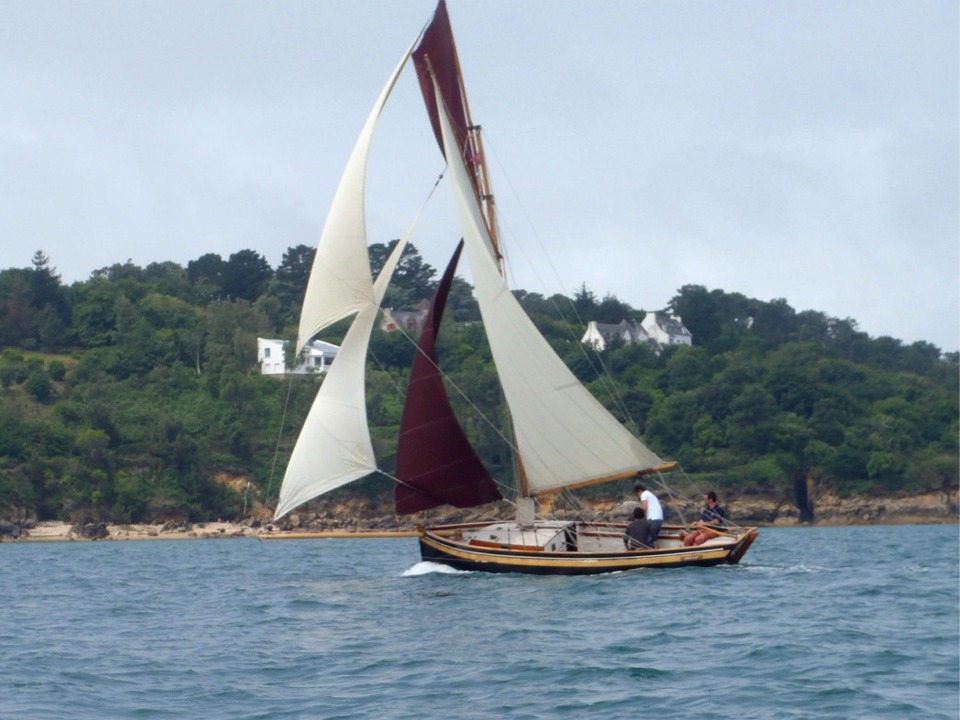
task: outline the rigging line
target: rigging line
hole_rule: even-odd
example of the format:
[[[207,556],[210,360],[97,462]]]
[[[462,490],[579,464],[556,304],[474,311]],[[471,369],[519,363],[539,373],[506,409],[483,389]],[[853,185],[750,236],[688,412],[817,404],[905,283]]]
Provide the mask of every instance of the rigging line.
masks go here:
[[[471,399],[447,373],[435,362],[424,353],[423,356],[436,370],[439,374],[477,414],[508,446],[514,452],[518,451],[512,440],[507,437]],[[416,353],[421,353],[418,342],[409,335],[404,328],[398,328],[404,338],[414,346]]]
[[[457,393],[486,425],[509,447],[512,452],[516,453],[517,449],[512,440],[506,436],[496,424],[487,416],[443,369],[427,355],[422,356],[431,364],[438,373]],[[402,327],[398,326],[397,330],[414,348],[415,353],[421,353],[418,342]],[[516,488],[509,484],[494,478],[491,474],[491,478],[497,486],[504,490],[514,492]],[[405,397],[402,388],[393,380],[391,374],[391,380],[399,397]],[[371,349],[370,351],[381,370],[387,371],[386,367],[382,365]]]
[[[690,499],[685,497],[681,494],[673,490],[673,488],[666,484],[661,473],[657,472],[653,478],[658,486],[660,488],[665,491],[667,495],[672,499],[679,499],[690,502]],[[676,508],[676,510],[680,516],[681,520],[684,525],[688,525],[685,514],[681,508]]]
[[[396,380],[390,368],[382,362],[372,348],[368,348],[368,353],[376,364],[378,369],[386,375],[393,388],[397,395],[402,397],[403,393],[402,387],[400,385]]]
[[[540,235],[496,151],[495,143],[491,141],[487,131],[487,147],[491,149],[497,165],[520,208],[529,228],[561,289],[566,292],[564,284]],[[608,395],[627,420],[634,434],[638,435],[639,425],[632,417],[618,387],[599,353],[594,353],[602,371],[596,373]],[[519,246],[520,253],[544,290],[547,286],[538,269],[538,264],[525,252],[522,244],[512,243]],[[579,348],[581,353],[593,368],[593,359],[582,341],[568,328],[570,337]],[[551,295],[548,299],[561,319],[567,322],[564,312]],[[586,325],[571,300],[570,307],[578,324]],[[513,274],[512,263],[504,263],[510,271],[512,284],[516,287],[516,279]],[[506,243],[501,243],[501,254],[506,256]],[[501,211],[498,215],[499,223],[503,223],[504,215]],[[511,230],[510,235],[516,236]]]
[[[425,211],[440,183],[445,177],[446,167],[439,173],[421,205],[399,239],[395,239],[396,243],[409,241],[420,221]],[[382,298],[374,303],[374,296],[365,299],[366,307],[375,305],[379,308],[382,304]],[[359,312],[359,308],[355,308],[334,322],[339,322],[349,317],[356,316]],[[318,330],[310,337],[311,341],[335,323],[329,323]],[[379,274],[383,270],[383,266],[381,266],[376,277],[372,277],[372,285],[374,289],[380,279]],[[350,278],[337,274],[332,275],[338,280],[350,280]],[[384,262],[384,265],[391,254],[387,252]],[[384,278],[385,283],[389,285],[390,278]],[[391,250],[390,241],[385,244]],[[367,246],[367,255],[369,261],[369,246]],[[366,230],[364,226],[364,238],[366,238]],[[374,268],[370,268],[372,273]]]
[[[663,479],[662,474],[658,472],[656,475],[658,484],[672,497],[682,500],[695,506],[697,505],[697,501],[679,492],[673,490]],[[744,526],[734,522],[728,516],[725,520],[725,526],[729,528],[743,528]],[[683,467],[678,465],[678,469],[685,477],[687,474]],[[682,511],[678,509],[684,524],[688,524]],[[698,483],[701,488],[704,483]]]
[[[441,182],[445,178],[446,166],[437,177],[426,196],[420,207],[408,225],[401,237],[397,239],[393,247],[400,242],[408,243],[420,221],[427,206],[430,202]],[[396,263],[398,267],[406,250],[405,247]],[[377,277],[372,279],[375,287],[380,278],[378,273]],[[393,277],[392,276],[384,279],[388,287]],[[382,304],[382,298],[376,303],[378,307]],[[391,253],[387,253],[388,260]],[[381,265],[380,272],[384,269]],[[396,266],[393,271],[396,272]],[[389,241],[387,245],[389,248]]]
[[[421,206],[408,226],[401,238],[397,239],[397,243],[409,241],[425,210],[441,182],[445,178],[446,166],[443,171],[439,173]],[[385,373],[398,396],[403,397],[403,391],[388,367],[381,361],[373,349],[368,343],[367,351],[381,371]],[[406,338],[406,332],[402,327],[397,327]],[[401,251],[401,258],[397,261],[398,266],[405,250]],[[390,477],[388,473],[378,469],[378,471]],[[382,298],[377,303],[378,307],[382,305]],[[388,285],[392,277],[385,279]],[[379,275],[374,279],[374,283],[379,280]],[[383,266],[379,269],[382,273]],[[386,291],[382,293],[385,297]]]
[[[265,494],[265,498],[270,498],[272,490],[280,447],[285,420],[290,400],[294,378],[291,373],[289,380],[287,393],[283,411],[278,431],[276,447],[267,488]]]
[[[377,469],[377,472],[398,484],[422,494],[424,494],[422,489],[416,487],[402,480],[386,470]],[[505,496],[501,499],[516,508],[516,503]],[[499,485],[501,484],[494,479],[494,482]],[[465,510],[469,508],[461,508]]]
[[[487,426],[509,447],[512,452],[517,453],[518,451],[512,440],[505,435],[502,431],[472,400],[447,373],[442,370],[434,361],[425,354],[423,356],[449,384]],[[493,482],[503,491],[513,492],[517,489],[511,484],[495,478],[491,475]],[[421,353],[418,343],[401,328],[400,330],[404,338],[414,345],[416,353]],[[502,492],[503,498],[507,499],[506,495]],[[513,501],[506,500],[514,505]]]
[[[576,519],[582,522],[598,522],[597,517],[597,513],[589,502],[581,500],[572,492],[568,490],[563,490],[556,494],[559,500],[563,500],[572,510],[576,515]]]
[[[444,171],[439,173],[436,179],[418,211],[410,223],[402,236],[396,242],[403,242],[409,240],[420,220],[426,207],[431,200],[435,192],[445,175],[445,167]],[[373,357],[379,369],[387,373],[397,392],[401,392],[393,377],[389,372],[387,367],[381,362],[372,349],[368,346],[367,353]],[[379,275],[374,279],[374,283],[379,279]],[[378,307],[382,304],[382,300],[377,303]],[[386,257],[389,258],[389,252]]]

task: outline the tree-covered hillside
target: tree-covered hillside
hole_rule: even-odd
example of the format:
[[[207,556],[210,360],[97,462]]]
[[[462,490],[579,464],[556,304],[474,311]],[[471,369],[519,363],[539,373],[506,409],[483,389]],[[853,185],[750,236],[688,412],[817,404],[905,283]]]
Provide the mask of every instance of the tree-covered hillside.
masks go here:
[[[183,267],[170,261],[141,268],[129,262],[96,271],[85,281],[63,286],[50,260],[38,251],[31,267],[0,270],[0,516],[123,521],[238,519],[256,499],[272,506],[289,452],[317,387],[316,377],[291,381],[259,376],[256,360],[256,337],[292,337],[314,250],[300,245],[289,249],[276,269],[254,250],[243,250],[225,259],[209,253]],[[588,321],[640,320],[645,313],[609,296],[599,300],[584,286],[571,298],[516,291],[528,312],[567,363],[624,422],[630,423],[663,458],[677,459],[687,473],[743,489],[791,492],[797,477],[812,477],[842,494],[911,491],[957,484],[958,452],[958,358],[922,341],[908,346],[890,337],[870,338],[852,320],[793,310],[784,300],[765,302],[697,286],[684,286],[667,304],[694,334],[694,347],[671,347],[658,356],[645,346],[612,344],[598,354],[579,343]],[[487,422],[503,418],[494,371],[468,284],[457,280],[441,343],[441,362],[452,383],[471,397],[469,403],[452,394],[466,429],[494,472],[506,475],[511,461],[500,430]],[[368,393],[369,414],[382,467],[391,469],[405,378],[413,350],[405,336],[374,331]],[[406,253],[385,306],[409,307],[432,292],[436,272],[412,249]],[[361,482],[359,490],[372,494],[389,490],[387,480]],[[379,245],[371,253],[375,270],[390,246]]]

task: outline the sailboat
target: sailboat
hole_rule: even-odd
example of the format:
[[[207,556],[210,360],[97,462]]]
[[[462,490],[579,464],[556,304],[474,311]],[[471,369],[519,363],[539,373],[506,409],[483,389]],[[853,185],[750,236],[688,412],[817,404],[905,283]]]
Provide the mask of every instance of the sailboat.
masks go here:
[[[275,521],[309,500],[378,471],[365,409],[365,368],[369,339],[391,276],[408,242],[410,231],[397,242],[376,279],[372,279],[364,215],[365,170],[376,125],[403,69],[412,62],[453,191],[462,237],[433,298],[411,372],[398,441],[394,480],[396,514],[403,515],[446,505],[466,509],[502,500],[503,493],[469,442],[451,406],[439,366],[436,343],[447,295],[461,254],[465,250],[487,336],[509,414],[509,431],[516,459],[515,517],[499,521],[417,526],[421,558],[463,570],[544,574],[593,574],[634,569],[737,564],[757,536],[756,528],[723,529],[701,546],[684,547],[679,526],[664,526],[653,549],[627,550],[624,541],[624,524],[540,518],[536,500],[567,490],[668,471],[676,465],[665,462],[615,419],[562,362],[528,317],[506,283],[494,201],[479,127],[472,122],[446,4],[440,0],[434,15],[401,58],[376,101],[349,158],[320,239],[301,314],[296,352],[321,330],[347,317],[353,319],[304,423],[286,469],[275,514]]]

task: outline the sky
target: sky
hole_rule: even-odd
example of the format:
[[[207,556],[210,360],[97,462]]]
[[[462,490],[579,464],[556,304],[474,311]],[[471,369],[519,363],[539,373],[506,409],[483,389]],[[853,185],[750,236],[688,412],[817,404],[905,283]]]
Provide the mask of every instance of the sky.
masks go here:
[[[513,286],[533,292],[572,295],[584,285],[600,299],[610,294],[639,309],[661,310],[683,285],[694,284],[854,320],[870,335],[931,342],[947,352],[960,349],[960,14],[954,0],[737,0],[447,0],[475,122],[482,125]],[[41,248],[67,284],[86,279],[97,269],[129,260],[139,265],[255,249],[276,267],[289,246],[315,245],[344,164],[372,104],[396,63],[433,12],[433,0],[2,0],[0,31],[0,268],[26,267]],[[369,242],[385,242],[404,233],[443,167],[412,75],[408,70],[387,107],[371,158],[367,208]],[[442,183],[412,241],[440,272],[459,233]]]

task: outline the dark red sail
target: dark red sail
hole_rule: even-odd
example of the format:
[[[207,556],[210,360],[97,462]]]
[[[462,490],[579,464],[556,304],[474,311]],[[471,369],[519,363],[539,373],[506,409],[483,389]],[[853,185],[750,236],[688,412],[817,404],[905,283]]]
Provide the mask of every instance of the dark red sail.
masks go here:
[[[397,514],[407,514],[446,504],[458,507],[471,507],[502,499],[500,492],[469,442],[450,405],[437,364],[436,343],[444,308],[463,244],[461,240],[442,278],[432,301],[412,368],[402,420],[396,460],[396,475],[399,481],[395,491],[395,505]]]
[[[440,0],[431,23],[424,32],[421,42],[412,55],[424,100],[440,151],[444,152],[444,147],[431,71],[435,77],[457,138],[459,146],[467,165],[470,177],[478,194],[477,149],[472,147],[468,137],[469,120],[457,53],[444,0]]]

